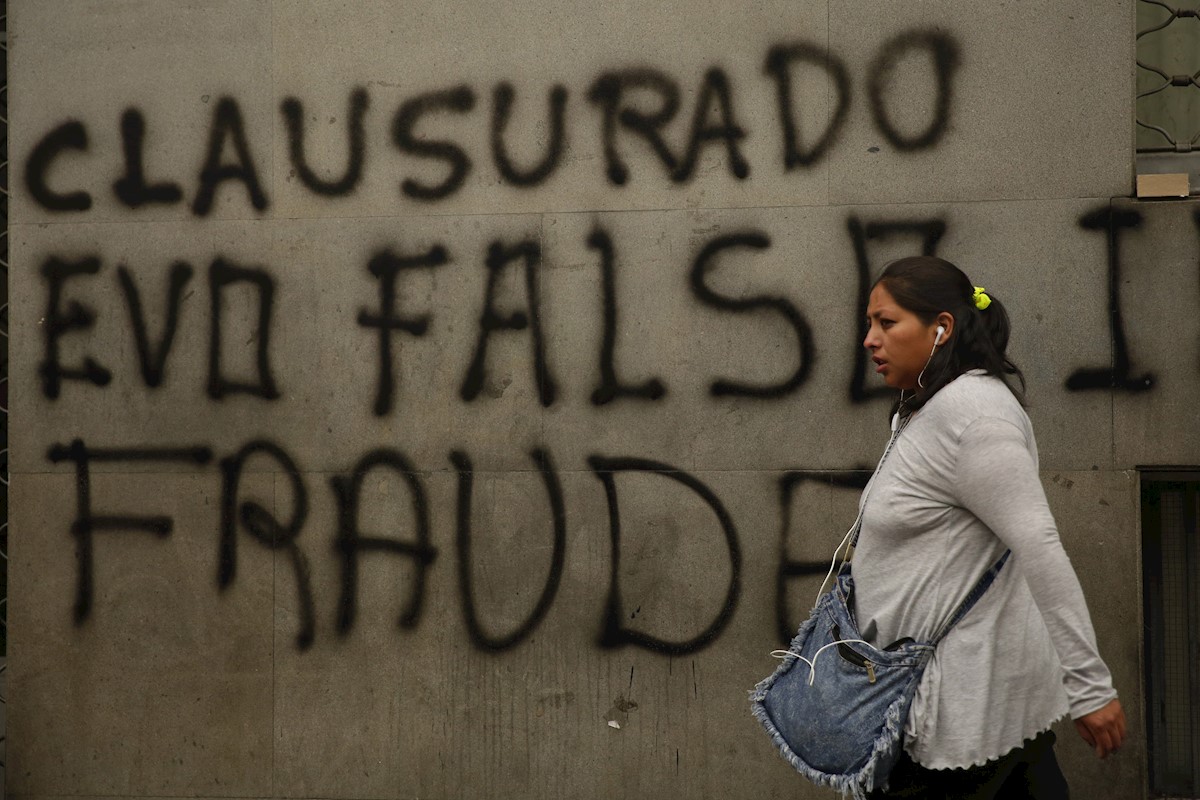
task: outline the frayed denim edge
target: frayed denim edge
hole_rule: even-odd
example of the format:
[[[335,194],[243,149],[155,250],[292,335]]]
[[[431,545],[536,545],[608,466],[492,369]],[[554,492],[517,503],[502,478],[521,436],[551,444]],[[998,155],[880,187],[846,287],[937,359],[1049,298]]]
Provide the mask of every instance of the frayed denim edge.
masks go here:
[[[875,774],[881,758],[889,753],[894,745],[899,745],[903,721],[900,716],[907,707],[905,693],[901,694],[889,707],[885,715],[884,729],[875,741],[872,752],[867,762],[856,774],[830,774],[817,770],[795,753],[771,720],[764,703],[767,693],[778,677],[791,669],[797,659],[794,654],[785,658],[772,674],[758,683],[749,693],[752,713],[767,731],[782,757],[799,773],[815,785],[828,787],[855,800],[867,800],[867,792],[875,788]],[[817,614],[815,608],[813,614],[799,629],[789,649],[794,652],[804,640],[816,622]],[[886,775],[880,786],[887,788]]]

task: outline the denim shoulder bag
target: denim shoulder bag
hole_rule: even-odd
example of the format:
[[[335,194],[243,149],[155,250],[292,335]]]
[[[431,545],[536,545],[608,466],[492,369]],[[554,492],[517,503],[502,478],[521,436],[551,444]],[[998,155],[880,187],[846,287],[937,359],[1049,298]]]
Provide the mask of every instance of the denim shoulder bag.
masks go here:
[[[938,643],[961,620],[990,586],[1011,554],[1007,550],[982,577],[928,643],[906,637],[882,650],[863,640],[851,610],[853,586],[848,554],[859,538],[865,495],[859,515],[834,554],[834,564],[847,539],[851,540],[832,588],[820,595],[807,621],[803,622],[787,651],[774,651],[784,659],[777,669],[750,692],[753,715],[760,721],[783,756],[804,778],[860,800],[876,788],[883,787],[901,752],[904,725],[920,679]],[[893,434],[876,469],[876,476],[904,426],[893,424]],[[801,661],[807,668],[796,668]]]

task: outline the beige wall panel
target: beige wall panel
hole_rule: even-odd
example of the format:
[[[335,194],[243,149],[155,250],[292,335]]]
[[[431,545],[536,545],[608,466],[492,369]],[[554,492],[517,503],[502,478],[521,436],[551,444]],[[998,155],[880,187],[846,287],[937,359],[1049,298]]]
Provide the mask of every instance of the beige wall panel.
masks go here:
[[[678,655],[635,644],[601,647],[614,559],[602,481],[588,471],[560,472],[567,519],[564,559],[557,591],[527,637],[504,643],[535,610],[552,569],[552,529],[545,488],[536,473],[474,473],[469,578],[480,630],[493,644],[485,647],[466,625],[459,568],[462,551],[455,542],[457,475],[442,473],[418,476],[432,506],[432,543],[438,553],[428,570],[420,615],[412,627],[400,630],[396,622],[415,585],[410,559],[371,553],[362,557],[354,626],[343,636],[337,635],[334,614],[343,578],[328,541],[335,524],[331,501],[315,494],[304,546],[311,567],[317,633],[309,650],[296,647],[299,613],[292,574],[282,558],[277,565],[276,689],[277,791],[282,797],[507,797],[536,791],[578,797],[736,794],[750,780],[766,793],[804,792],[796,775],[763,744],[744,692],[774,667],[767,652],[776,645],[775,582],[780,543],[777,476],[769,473],[698,473],[694,477],[712,490],[736,527],[740,564],[737,588],[730,590],[731,556],[715,513],[692,490],[663,475],[624,471],[615,476],[622,527],[618,573],[622,627],[682,647],[717,623],[730,601],[733,609],[710,643]],[[373,535],[414,541],[408,493],[397,476],[382,471],[366,483],[362,528]]]
[[[843,140],[830,169],[830,203],[946,201],[1122,195],[1132,191],[1133,11],[1127,0],[1065,3],[1043,0],[1018,6],[940,1],[882,5],[866,0],[830,5],[830,49],[850,64],[863,65]],[[910,44],[902,38],[908,32],[935,37],[942,45]],[[914,143],[940,129],[930,145],[906,150],[904,142]],[[888,121],[895,132],[872,122],[878,114]],[[939,114],[939,97],[944,97],[945,114]],[[878,95],[871,94],[872,80],[878,81]],[[938,91],[941,77],[947,90]]]
[[[1145,734],[1140,624],[1142,603],[1138,503],[1138,483],[1135,472],[1079,472],[1043,470],[1042,479],[1052,511],[1057,519],[1062,540],[1078,575],[1088,603],[1100,650],[1110,670],[1128,721],[1128,741],[1119,755],[1100,762],[1067,719],[1054,728],[1059,738],[1058,757],[1071,786],[1072,795],[1103,797],[1139,796],[1146,784]]]
[[[216,585],[219,542],[219,482],[214,475],[94,474],[89,482],[93,515],[169,516],[174,528],[165,539],[146,532],[103,530],[93,533],[93,592],[88,615],[80,625],[72,623],[79,582],[71,525],[77,514],[73,475],[17,475],[12,485],[10,580],[10,686],[7,736],[12,740],[7,767],[8,791],[19,796],[85,792],[130,796],[203,792],[265,795],[271,791],[271,619],[273,596],[270,559],[246,550],[238,561],[238,586],[220,594]],[[246,495],[271,503],[271,479],[251,476],[245,482]]]

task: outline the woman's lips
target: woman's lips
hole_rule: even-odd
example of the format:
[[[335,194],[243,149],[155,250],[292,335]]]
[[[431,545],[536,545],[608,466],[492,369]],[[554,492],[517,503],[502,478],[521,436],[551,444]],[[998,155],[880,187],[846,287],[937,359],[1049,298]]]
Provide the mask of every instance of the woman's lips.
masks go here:
[[[877,359],[873,359],[877,366],[875,370],[877,374],[882,374],[887,366],[887,362],[882,360]]]

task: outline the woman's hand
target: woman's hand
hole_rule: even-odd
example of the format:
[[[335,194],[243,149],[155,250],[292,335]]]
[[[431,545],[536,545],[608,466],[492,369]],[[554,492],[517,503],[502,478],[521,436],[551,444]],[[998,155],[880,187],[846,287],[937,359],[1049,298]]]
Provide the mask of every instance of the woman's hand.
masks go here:
[[[1094,748],[1097,756],[1102,759],[1119,749],[1125,739],[1126,731],[1126,719],[1119,700],[1114,699],[1100,709],[1074,720],[1077,730],[1083,739]]]

